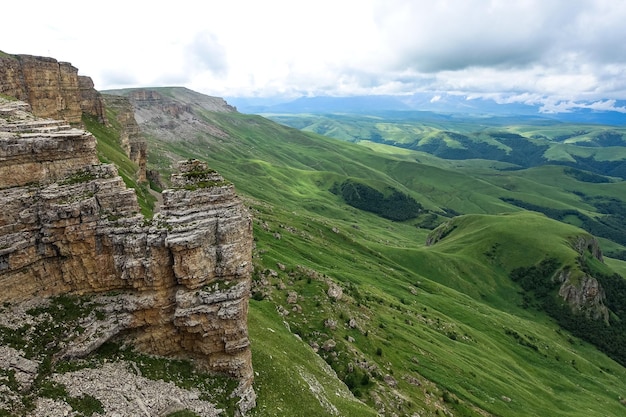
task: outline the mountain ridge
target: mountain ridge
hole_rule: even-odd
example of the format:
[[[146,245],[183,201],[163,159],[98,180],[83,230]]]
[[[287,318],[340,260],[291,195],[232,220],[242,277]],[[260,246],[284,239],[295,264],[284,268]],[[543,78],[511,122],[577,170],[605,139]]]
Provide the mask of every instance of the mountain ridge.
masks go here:
[[[387,112],[421,112],[477,119],[488,117],[527,117],[531,120],[544,121],[580,122],[622,126],[626,124],[626,113],[615,110],[594,110],[585,103],[560,112],[549,112],[542,108],[543,104],[501,103],[491,98],[472,98],[468,96],[442,93],[416,93],[409,95],[348,96],[344,97],[324,96],[302,97],[293,99],[276,97],[263,98],[259,97],[227,97],[228,100],[244,112],[260,114],[355,114],[375,116]],[[624,108],[625,101],[614,102],[614,108]]]

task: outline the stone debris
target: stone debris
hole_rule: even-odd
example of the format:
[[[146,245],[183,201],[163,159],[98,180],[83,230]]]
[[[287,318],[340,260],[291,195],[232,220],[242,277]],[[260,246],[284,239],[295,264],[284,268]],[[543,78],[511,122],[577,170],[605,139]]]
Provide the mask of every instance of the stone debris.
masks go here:
[[[37,374],[39,366],[38,362],[25,358],[24,353],[8,346],[0,346],[0,368],[5,370],[14,371],[16,380],[20,386],[20,390],[26,390],[30,388]]]
[[[138,375],[129,370],[129,364],[125,362],[105,363],[101,368],[95,369],[88,368],[68,373],[53,375],[53,380],[65,386],[69,396],[76,397],[91,395],[102,403],[106,416],[163,416],[182,410],[192,411],[202,417],[211,417],[218,416],[222,410],[216,409],[214,405],[209,402],[200,399],[200,392],[196,390],[185,390],[170,382],[154,381]],[[34,414],[38,416],[44,414]]]

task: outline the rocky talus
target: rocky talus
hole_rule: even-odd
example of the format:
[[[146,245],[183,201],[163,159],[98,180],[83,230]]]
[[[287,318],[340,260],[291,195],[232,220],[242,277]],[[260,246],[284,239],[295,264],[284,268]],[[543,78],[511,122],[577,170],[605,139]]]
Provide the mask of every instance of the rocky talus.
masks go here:
[[[37,119],[29,111],[25,102],[0,100],[0,277],[0,303],[13,303],[65,294],[95,294],[103,314],[84,325],[84,331],[67,340],[54,356],[59,359],[85,356],[110,339],[127,339],[144,352],[191,359],[203,369],[229,375],[241,381],[236,393],[241,399],[239,409],[244,412],[254,406],[253,376],[247,328],[247,313],[251,277],[252,229],[250,216],[230,184],[199,161],[185,161],[172,179],[173,188],[164,191],[161,211],[151,221],[142,217],[133,191],[126,188],[114,165],[98,164],[95,151],[95,138],[82,130],[72,128],[64,122]]]

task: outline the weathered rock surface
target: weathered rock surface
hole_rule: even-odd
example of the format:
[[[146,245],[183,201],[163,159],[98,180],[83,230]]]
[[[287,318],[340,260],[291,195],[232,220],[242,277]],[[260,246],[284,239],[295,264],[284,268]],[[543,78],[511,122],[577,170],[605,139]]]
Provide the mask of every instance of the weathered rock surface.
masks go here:
[[[52,58],[23,55],[5,55],[0,55],[0,93],[13,97],[30,104],[34,115],[45,118],[62,119],[70,123],[80,123],[83,111],[93,115],[100,120],[104,120],[104,110],[99,94],[93,87],[93,83],[89,77],[78,77],[78,69],[66,62],[59,62]]]
[[[605,304],[606,296],[604,289],[596,278],[586,273],[579,272],[575,273],[568,269],[560,272],[556,278],[557,282],[561,283],[558,294],[566,301],[573,311],[584,313],[589,318],[596,320],[602,320],[608,323],[609,319],[609,312],[608,308]],[[603,255],[598,241],[593,237],[589,235],[581,235],[572,239],[570,243],[573,249],[577,251],[581,259],[588,254],[603,263]]]
[[[604,302],[606,298],[605,292],[597,279],[586,274],[581,277],[573,278],[571,271],[564,271],[559,274],[557,279],[561,284],[558,293],[569,306],[575,311],[583,312],[586,316],[595,320],[603,320],[608,323],[609,317],[609,311]]]
[[[186,161],[172,180],[175,189],[164,190],[162,211],[149,222],[141,216],[134,191],[126,189],[114,166],[99,164],[95,155],[95,139],[89,134],[60,122],[42,122],[28,114],[24,103],[0,100],[0,205],[3,209],[0,213],[0,303],[66,294],[102,294],[107,318],[86,325],[85,334],[67,346],[60,356],[84,356],[110,338],[122,335],[144,351],[155,354],[187,357],[206,370],[224,373],[239,379],[240,410],[245,411],[254,405],[253,376],[246,320],[251,278],[252,228],[250,215],[234,192],[234,187],[216,173],[197,161]],[[114,289],[117,295],[105,294]]]
[[[97,91],[91,78],[86,76],[78,76],[78,80],[81,100],[80,105],[82,112],[96,117],[99,122],[103,124],[105,123],[105,105],[101,94]]]

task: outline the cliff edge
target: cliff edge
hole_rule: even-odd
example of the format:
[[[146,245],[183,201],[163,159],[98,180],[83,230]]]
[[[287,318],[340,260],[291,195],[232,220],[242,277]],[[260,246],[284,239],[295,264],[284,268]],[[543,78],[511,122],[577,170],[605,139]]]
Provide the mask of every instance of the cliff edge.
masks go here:
[[[115,167],[98,162],[95,151],[96,141],[93,136],[62,121],[44,120],[35,117],[26,103],[0,99],[0,213],[0,305],[68,294],[93,294],[100,297],[101,313],[82,333],[71,336],[53,353],[56,359],[84,357],[110,339],[122,338],[147,353],[193,359],[196,365],[208,371],[226,374],[240,381],[235,394],[239,397],[238,412],[243,413],[254,406],[253,375],[247,327],[247,314],[252,267],[251,257],[253,244],[251,218],[230,184],[200,161],[184,161],[172,179],[173,188],[164,191],[162,211],[149,221],[141,217],[134,192],[126,188]]]

